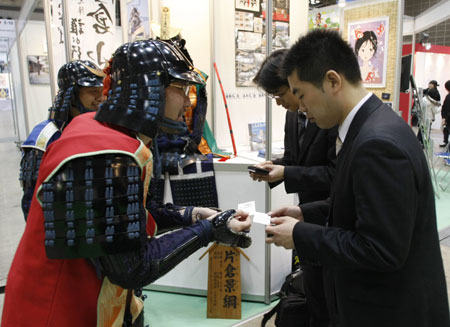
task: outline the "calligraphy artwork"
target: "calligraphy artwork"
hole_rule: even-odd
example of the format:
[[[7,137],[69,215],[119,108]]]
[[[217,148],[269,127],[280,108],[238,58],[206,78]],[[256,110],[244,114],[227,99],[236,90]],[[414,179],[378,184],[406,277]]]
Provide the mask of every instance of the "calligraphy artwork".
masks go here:
[[[358,59],[361,72],[361,77],[365,87],[374,88],[383,88],[386,84],[386,71],[388,46],[389,24],[389,17],[380,17],[362,21],[354,21],[348,23],[348,41],[353,49]]]
[[[50,19],[51,23],[50,31],[51,49],[52,47],[51,56],[52,56],[50,62],[53,67],[51,79],[55,90],[57,90],[57,75],[59,68],[67,62],[65,50],[65,41],[63,19],[63,7],[62,0],[50,0],[48,4],[50,9]]]
[[[115,48],[115,0],[94,0],[88,1],[84,0],[70,1],[65,0],[68,21],[70,58],[72,60],[89,60],[102,67],[111,56]]]
[[[236,248],[220,245],[213,245],[209,251],[208,289],[207,316],[209,318],[241,319],[241,290],[240,267],[240,251]]]

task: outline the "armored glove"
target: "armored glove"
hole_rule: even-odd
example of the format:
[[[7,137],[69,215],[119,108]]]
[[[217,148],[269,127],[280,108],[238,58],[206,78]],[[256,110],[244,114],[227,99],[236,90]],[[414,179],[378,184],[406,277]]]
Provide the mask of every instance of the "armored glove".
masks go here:
[[[212,219],[211,223],[213,232],[213,240],[221,244],[229,246],[237,246],[243,248],[247,248],[251,245],[252,241],[246,232],[237,232],[233,231],[230,225],[230,221],[234,218],[235,210],[227,210],[220,213]]]

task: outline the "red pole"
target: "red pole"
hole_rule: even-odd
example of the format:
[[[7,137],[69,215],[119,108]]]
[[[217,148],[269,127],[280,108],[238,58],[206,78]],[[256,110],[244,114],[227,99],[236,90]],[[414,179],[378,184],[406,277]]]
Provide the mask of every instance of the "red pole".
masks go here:
[[[234,136],[231,123],[228,107],[227,103],[226,98],[222,84],[219,74],[217,66],[215,62],[214,63],[214,68],[218,79],[222,94],[226,112],[227,116],[228,124],[231,138],[234,152],[235,157],[237,154],[235,143]]]

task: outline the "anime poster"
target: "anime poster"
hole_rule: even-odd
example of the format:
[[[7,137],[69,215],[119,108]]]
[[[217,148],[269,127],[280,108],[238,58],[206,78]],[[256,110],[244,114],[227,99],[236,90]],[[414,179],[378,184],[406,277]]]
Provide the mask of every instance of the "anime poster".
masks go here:
[[[386,81],[386,72],[388,45],[389,23],[389,17],[381,17],[362,21],[349,22],[348,27],[348,40],[356,55],[360,66],[362,80],[365,86],[371,88],[381,88],[385,87]]]
[[[319,29],[331,29],[339,31],[340,27],[340,22],[341,10],[337,8],[333,10],[332,9],[324,10],[314,10],[309,12],[308,19],[308,30]]]
[[[102,68],[112,55],[115,49],[115,0],[76,1],[71,1],[65,0],[69,34],[69,45],[70,51],[69,55],[71,60],[90,60]]]
[[[149,11],[149,2],[146,0],[127,0],[127,17],[128,21],[127,25],[128,37],[128,42],[132,42],[139,39],[148,39],[150,36]]]

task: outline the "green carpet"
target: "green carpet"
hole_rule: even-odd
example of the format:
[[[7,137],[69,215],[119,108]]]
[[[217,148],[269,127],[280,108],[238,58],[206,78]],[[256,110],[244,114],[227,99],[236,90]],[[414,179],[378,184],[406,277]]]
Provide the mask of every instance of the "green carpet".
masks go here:
[[[267,311],[277,303],[277,301],[272,302],[269,306],[263,303],[247,302],[242,302],[242,320],[230,319],[206,319],[207,305],[207,297],[193,296],[153,291],[143,291],[148,297],[145,301],[145,324],[149,324],[152,327],[184,327],[188,326],[203,327],[226,326],[231,326],[265,311]]]
[[[450,176],[450,166],[443,166],[443,158],[435,159],[435,170],[437,173],[436,177],[438,185],[437,189],[436,204],[437,220],[438,230],[441,230],[449,226],[450,226]],[[446,188],[445,192],[443,189]]]

